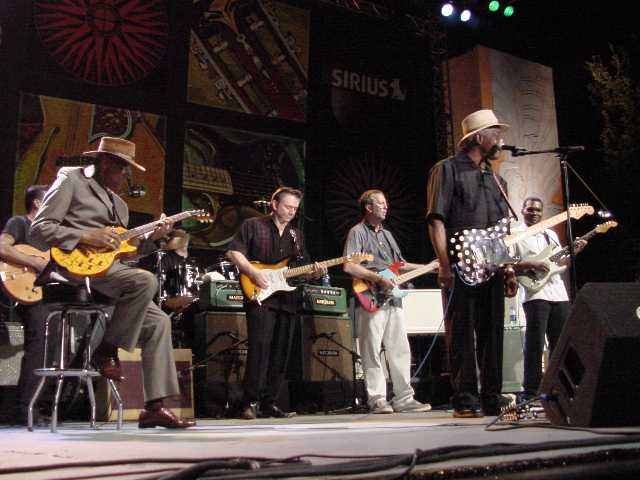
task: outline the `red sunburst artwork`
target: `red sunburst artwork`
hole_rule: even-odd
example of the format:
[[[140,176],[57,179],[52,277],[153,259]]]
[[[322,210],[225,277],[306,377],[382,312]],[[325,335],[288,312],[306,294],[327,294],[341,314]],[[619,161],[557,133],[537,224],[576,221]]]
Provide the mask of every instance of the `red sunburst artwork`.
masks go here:
[[[34,5],[34,21],[41,40],[52,58],[73,75],[86,81],[102,85],[123,85],[132,83],[146,77],[158,64],[165,54],[168,42],[168,24],[165,0],[35,0]]]

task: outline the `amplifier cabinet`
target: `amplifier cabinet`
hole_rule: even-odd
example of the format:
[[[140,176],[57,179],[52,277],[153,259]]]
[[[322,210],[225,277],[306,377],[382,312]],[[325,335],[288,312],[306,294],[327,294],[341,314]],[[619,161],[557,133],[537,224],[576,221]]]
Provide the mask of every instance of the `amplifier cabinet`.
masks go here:
[[[337,380],[344,381],[353,381],[353,371],[352,356],[349,350],[354,351],[352,328],[352,323],[349,317],[345,315],[335,316],[311,315],[302,315],[302,344],[303,380],[316,382]]]
[[[321,286],[309,284],[305,284],[301,286],[302,304],[302,308],[304,312],[325,315],[341,315],[347,312],[346,292],[344,288],[325,286]]]
[[[204,310],[210,309],[213,310],[239,310],[243,309],[243,293],[237,281],[212,281],[204,283],[200,286],[199,295],[199,309]]]
[[[118,389],[122,398],[124,410],[123,415],[124,420],[137,420],[140,412],[144,407],[143,384],[141,362],[141,350],[137,348],[132,352],[119,349],[118,354],[126,381],[118,384]],[[165,399],[165,406],[170,408],[177,416],[194,417],[193,394],[193,376],[190,370],[192,363],[192,349],[173,349],[180,389],[180,397]],[[96,417],[101,421],[117,421],[117,405],[111,396],[111,392],[105,379],[99,377],[96,395],[96,404],[97,408]]]
[[[4,322],[0,324],[0,386],[17,386],[19,378],[24,345],[24,329],[22,324],[18,322]]]
[[[441,291],[438,289],[416,289],[412,290],[404,290],[409,294],[402,299],[406,325],[407,334],[435,334],[444,333],[445,329],[443,319],[443,303]]]

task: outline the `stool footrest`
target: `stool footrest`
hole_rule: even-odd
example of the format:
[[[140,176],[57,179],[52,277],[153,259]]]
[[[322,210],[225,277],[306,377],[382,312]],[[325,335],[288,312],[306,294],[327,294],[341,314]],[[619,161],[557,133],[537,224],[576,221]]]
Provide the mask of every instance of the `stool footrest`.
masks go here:
[[[100,377],[101,375],[98,371],[91,369],[75,369],[43,368],[33,370],[36,376],[51,377]]]

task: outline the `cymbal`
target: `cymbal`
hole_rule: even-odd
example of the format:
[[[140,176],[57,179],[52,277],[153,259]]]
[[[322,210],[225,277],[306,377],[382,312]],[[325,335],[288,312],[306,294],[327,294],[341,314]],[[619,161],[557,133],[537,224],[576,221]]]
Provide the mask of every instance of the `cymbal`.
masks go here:
[[[171,251],[176,250],[187,247],[189,242],[189,239],[185,237],[173,237],[168,241],[163,243],[160,250]]]

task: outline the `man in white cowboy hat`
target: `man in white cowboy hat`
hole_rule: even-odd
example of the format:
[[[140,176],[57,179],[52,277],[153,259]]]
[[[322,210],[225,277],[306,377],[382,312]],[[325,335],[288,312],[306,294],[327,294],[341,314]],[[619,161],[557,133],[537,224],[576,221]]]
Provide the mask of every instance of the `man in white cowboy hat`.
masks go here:
[[[91,277],[91,287],[115,301],[115,310],[107,325],[103,340],[91,360],[104,377],[124,382],[117,353],[118,347],[131,351],[137,346],[141,346],[145,407],[139,418],[139,428],[162,426],[169,428],[184,428],[195,425],[195,421],[179,418],[163,405],[163,399],[180,394],[171,341],[171,324],[169,318],[152,300],[157,290],[157,281],[152,273],[126,265],[116,260],[104,276]],[[87,246],[99,249],[115,250],[119,248],[120,239],[110,227],[127,226],[130,215],[127,204],[116,194],[132,167],[144,172],[145,168],[135,161],[135,144],[121,138],[103,137],[97,150],[83,153],[95,158],[95,163],[85,168],[77,167],[62,168],[45,196],[31,227],[31,235],[36,242],[70,251],[77,247]],[[156,248],[155,241],[168,233],[173,226],[167,221],[154,231],[150,237],[139,242],[138,248],[141,254]],[[138,239],[128,241],[135,244]]]
[[[512,266],[500,272],[489,280],[476,286],[467,285],[454,273],[448,254],[447,244],[452,233],[465,229],[490,227],[509,215],[509,206],[506,198],[507,184],[502,178],[494,174],[490,162],[499,157],[502,131],[509,126],[500,122],[492,110],[483,109],[468,115],[462,122],[463,135],[459,142],[459,150],[456,155],[439,162],[430,171],[427,192],[427,216],[429,236],[440,264],[438,283],[448,297],[448,305],[445,314],[445,322],[453,391],[452,404],[455,417],[476,417],[484,415],[497,415],[506,400],[500,395],[502,383],[502,353],[504,306],[504,294],[513,295],[518,288]],[[480,372],[480,392],[478,392],[477,367]]]

